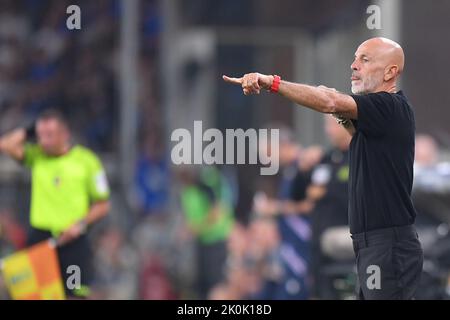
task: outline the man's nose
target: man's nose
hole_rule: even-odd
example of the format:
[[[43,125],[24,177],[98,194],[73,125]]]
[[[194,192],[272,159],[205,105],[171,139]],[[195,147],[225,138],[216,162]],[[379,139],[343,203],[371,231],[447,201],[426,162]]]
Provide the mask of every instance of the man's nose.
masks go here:
[[[359,67],[356,61],[355,61],[351,64],[351,68],[353,71],[357,71]]]

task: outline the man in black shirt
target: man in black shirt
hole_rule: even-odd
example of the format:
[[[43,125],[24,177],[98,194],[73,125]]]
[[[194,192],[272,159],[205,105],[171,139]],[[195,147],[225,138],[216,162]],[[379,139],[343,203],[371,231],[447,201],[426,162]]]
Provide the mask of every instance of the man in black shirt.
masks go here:
[[[358,48],[351,66],[352,96],[323,87],[317,87],[284,81],[278,76],[249,73],[240,78],[223,77],[225,81],[242,86],[244,94],[259,94],[261,89],[280,94],[298,104],[323,113],[333,114],[338,120],[353,136],[350,147],[349,206],[349,222],[356,256],[361,299],[409,299],[413,297],[419,281],[423,262],[423,254],[414,225],[416,213],[410,197],[413,177],[414,145],[415,122],[412,108],[404,94],[397,87],[397,81],[404,68],[404,54],[402,48],[394,41],[384,38],[373,38],[363,42]]]

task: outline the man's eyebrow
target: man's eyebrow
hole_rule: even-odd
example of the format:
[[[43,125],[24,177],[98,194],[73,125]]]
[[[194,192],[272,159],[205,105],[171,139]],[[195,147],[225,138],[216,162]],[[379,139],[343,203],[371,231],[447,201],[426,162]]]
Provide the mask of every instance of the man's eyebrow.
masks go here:
[[[368,55],[367,55],[363,53],[363,54],[358,55],[360,56],[361,58],[365,58],[363,57],[368,58],[369,58]],[[354,56],[356,58],[358,58],[358,56],[356,53]]]

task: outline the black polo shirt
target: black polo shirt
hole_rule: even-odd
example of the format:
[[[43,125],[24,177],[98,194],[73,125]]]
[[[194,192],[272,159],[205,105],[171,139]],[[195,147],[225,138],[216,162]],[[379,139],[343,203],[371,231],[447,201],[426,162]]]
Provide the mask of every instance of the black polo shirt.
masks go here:
[[[411,198],[413,178],[414,147],[415,141],[415,123],[413,110],[406,97],[400,92],[392,94],[385,92],[372,93],[363,95],[351,95],[357,104],[358,112],[358,120],[352,120],[356,130],[350,145],[349,207],[349,220],[350,230],[352,234],[383,228],[406,225],[414,223],[416,213]]]

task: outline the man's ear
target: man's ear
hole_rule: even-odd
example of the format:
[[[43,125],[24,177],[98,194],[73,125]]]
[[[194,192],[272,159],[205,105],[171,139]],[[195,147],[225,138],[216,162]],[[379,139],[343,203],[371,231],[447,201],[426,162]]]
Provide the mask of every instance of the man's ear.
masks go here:
[[[384,75],[384,81],[389,81],[393,78],[397,76],[398,72],[399,69],[397,65],[391,65],[387,67],[386,67]]]

